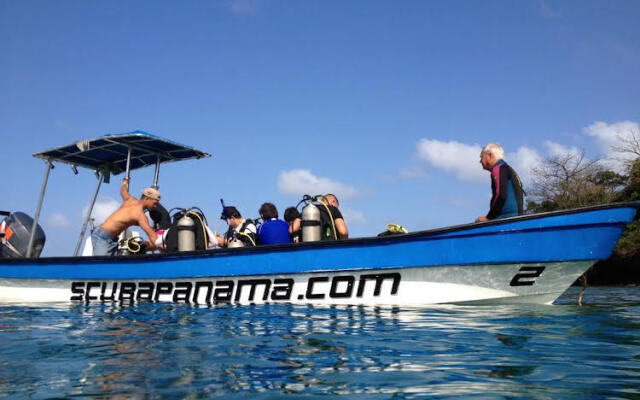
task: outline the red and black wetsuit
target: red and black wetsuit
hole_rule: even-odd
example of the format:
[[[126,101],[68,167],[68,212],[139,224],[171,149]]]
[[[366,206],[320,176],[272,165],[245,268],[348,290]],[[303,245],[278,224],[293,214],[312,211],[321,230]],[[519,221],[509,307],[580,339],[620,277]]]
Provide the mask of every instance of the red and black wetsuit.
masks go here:
[[[495,163],[491,169],[491,173],[492,195],[489,212],[486,217],[490,220],[515,216],[523,214],[523,191],[520,179],[516,172],[502,159]]]

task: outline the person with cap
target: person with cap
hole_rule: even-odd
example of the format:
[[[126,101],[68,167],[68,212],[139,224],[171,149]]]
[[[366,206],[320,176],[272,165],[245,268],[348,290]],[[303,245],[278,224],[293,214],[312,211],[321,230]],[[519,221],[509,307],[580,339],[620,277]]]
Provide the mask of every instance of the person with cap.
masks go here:
[[[93,255],[116,255],[118,244],[118,236],[130,226],[137,225],[141,227],[149,237],[147,243],[148,249],[154,249],[154,244],[157,239],[157,235],[150,225],[144,210],[153,210],[157,205],[161,197],[157,189],[153,188],[146,188],[142,191],[142,195],[140,200],[129,194],[129,178],[124,178],[121,185],[120,191],[123,201],[120,207],[105,220],[103,224],[99,227],[93,230],[91,236],[93,247]]]
[[[257,232],[256,227],[252,220],[244,219],[235,206],[225,206],[221,215],[221,219],[226,221],[229,227],[224,237],[216,236],[218,243],[220,247],[226,247],[231,239],[235,237],[242,241],[245,245],[252,246],[256,246],[256,236]]]

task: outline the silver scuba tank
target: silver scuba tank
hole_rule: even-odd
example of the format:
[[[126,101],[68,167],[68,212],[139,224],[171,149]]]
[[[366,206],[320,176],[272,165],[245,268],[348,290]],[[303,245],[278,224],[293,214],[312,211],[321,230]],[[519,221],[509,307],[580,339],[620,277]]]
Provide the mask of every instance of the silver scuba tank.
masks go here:
[[[236,235],[233,235],[229,240],[227,244],[227,248],[235,248],[244,247],[245,245],[245,243],[240,240]]]
[[[195,251],[195,223],[191,217],[185,215],[178,220],[176,225],[178,230],[178,252],[189,251]]]
[[[306,242],[321,241],[321,222],[320,211],[317,206],[310,203],[303,208],[301,215],[302,219],[301,225],[302,235],[302,241]]]
[[[131,253],[128,249],[127,244],[127,240],[131,238],[132,234],[131,229],[127,228],[119,234],[118,239],[118,243],[117,254],[120,255],[124,256],[131,255]]]

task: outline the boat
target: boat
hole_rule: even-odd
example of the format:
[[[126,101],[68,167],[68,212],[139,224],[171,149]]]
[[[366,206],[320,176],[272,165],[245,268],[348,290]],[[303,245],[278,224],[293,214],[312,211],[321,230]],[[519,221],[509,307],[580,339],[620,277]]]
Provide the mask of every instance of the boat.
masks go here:
[[[144,301],[186,303],[204,305],[282,303],[330,305],[372,305],[417,306],[442,303],[471,304],[552,303],[597,261],[608,258],[627,224],[633,220],[640,203],[632,202],[521,216],[396,235],[276,245],[109,257],[96,256],[82,257],[77,255],[87,224],[86,219],[73,257],[38,257],[0,258],[0,303],[78,302],[83,303],[127,303]],[[54,161],[92,169],[98,174],[98,186],[93,197],[92,208],[101,183],[107,176],[155,165],[154,185],[157,186],[159,165],[166,162],[209,157],[206,153],[140,131],[119,135],[109,135],[36,154],[46,162],[47,168],[29,245],[31,250],[49,172]]]

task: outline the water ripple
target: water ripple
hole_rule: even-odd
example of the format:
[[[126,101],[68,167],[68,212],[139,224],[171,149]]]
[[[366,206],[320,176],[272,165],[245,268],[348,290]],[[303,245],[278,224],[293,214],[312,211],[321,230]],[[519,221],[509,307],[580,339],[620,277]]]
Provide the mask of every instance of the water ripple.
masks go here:
[[[29,306],[0,306],[0,396],[11,398],[59,398],[63,397],[100,398],[235,398],[248,395],[261,400],[282,397],[371,399],[456,398],[529,398],[552,399],[605,398],[640,399],[640,297],[635,288],[589,288],[583,307],[575,304],[576,290],[572,290],[554,306],[437,306],[426,308],[326,307],[282,305],[200,307],[153,303],[122,307],[107,305],[41,307]]]

